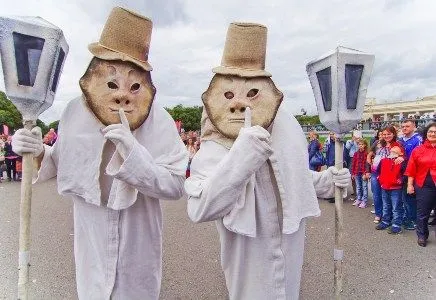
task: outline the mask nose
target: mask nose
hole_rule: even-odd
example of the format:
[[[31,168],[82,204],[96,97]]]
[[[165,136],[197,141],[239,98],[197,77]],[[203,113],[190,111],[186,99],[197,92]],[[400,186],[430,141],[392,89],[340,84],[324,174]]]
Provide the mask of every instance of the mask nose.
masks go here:
[[[129,105],[132,102],[129,99],[125,98],[117,98],[116,100],[115,98],[115,103],[121,106],[121,107]]]
[[[237,100],[233,100],[235,101],[232,101],[229,108],[231,113],[239,112],[244,114],[246,107],[250,107],[249,103],[245,101]]]

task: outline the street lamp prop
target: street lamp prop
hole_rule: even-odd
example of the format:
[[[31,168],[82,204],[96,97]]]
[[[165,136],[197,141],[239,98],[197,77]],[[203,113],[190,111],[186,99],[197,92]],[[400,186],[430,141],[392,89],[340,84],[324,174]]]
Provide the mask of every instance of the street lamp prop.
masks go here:
[[[331,131],[335,132],[336,136],[339,141],[360,122],[363,112],[367,89],[375,57],[372,55],[356,50],[339,46],[333,51],[307,64],[306,68],[315,98],[320,120],[325,127]],[[334,260],[334,279],[335,295],[336,299],[341,299],[342,283],[342,263],[344,254],[343,249],[343,219],[342,210],[343,200],[341,188],[335,187],[335,237]],[[343,144],[340,142],[335,142],[335,166],[339,169],[343,169]]]
[[[30,130],[35,126],[39,115],[52,105],[59,81],[64,62],[69,49],[62,32],[59,28],[39,17],[0,17],[0,51],[6,91],[7,96],[22,114],[24,127]],[[19,262],[18,299],[28,299],[28,294],[30,251],[30,221],[32,188],[33,158],[32,153],[23,153],[23,170],[21,188],[20,217]]]

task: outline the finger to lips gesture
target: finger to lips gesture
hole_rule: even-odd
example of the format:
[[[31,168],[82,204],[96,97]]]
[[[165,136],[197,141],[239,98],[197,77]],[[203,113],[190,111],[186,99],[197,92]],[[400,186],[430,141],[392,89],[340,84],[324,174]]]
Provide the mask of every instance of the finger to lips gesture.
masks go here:
[[[134,138],[131,132],[128,120],[122,108],[119,109],[119,114],[121,122],[120,124],[113,124],[106,127],[102,130],[105,138],[113,142],[116,146],[117,150],[124,159],[126,158],[133,148]]]

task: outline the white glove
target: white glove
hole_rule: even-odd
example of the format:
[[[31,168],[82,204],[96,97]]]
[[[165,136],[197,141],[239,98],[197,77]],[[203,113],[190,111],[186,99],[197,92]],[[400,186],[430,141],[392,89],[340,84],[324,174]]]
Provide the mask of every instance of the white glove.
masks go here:
[[[328,170],[332,175],[332,179],[335,185],[336,186],[340,188],[344,188],[348,187],[351,181],[351,175],[348,169],[344,168],[339,170],[334,166],[332,166],[328,168]]]
[[[12,150],[17,154],[21,156],[25,153],[32,153],[34,157],[38,157],[43,153],[44,149],[42,139],[42,133],[40,127],[35,127],[30,131],[27,129],[23,128],[16,131],[12,138]]]
[[[113,124],[108,126],[102,130],[105,138],[108,139],[115,144],[117,150],[123,159],[125,160],[133,149],[134,141],[135,139],[130,130],[129,124],[124,112],[123,109],[119,109],[119,113],[121,121],[121,124]]]
[[[242,170],[246,170],[250,174],[258,170],[266,161],[271,155],[273,151],[270,145],[270,136],[269,132],[260,126],[252,126],[254,127],[241,128],[238,136],[228,154],[232,156],[232,162],[235,168]]]

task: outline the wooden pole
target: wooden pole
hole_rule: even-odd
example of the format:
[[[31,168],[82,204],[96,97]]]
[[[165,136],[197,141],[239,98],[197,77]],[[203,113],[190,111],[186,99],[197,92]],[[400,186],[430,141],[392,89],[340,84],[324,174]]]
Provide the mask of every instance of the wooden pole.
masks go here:
[[[341,188],[335,186],[335,235],[334,258],[334,283],[335,299],[339,300],[341,297],[343,279],[342,264],[344,254],[343,247],[343,198],[342,196],[343,192]],[[339,170],[343,168],[343,146],[342,139],[343,135],[339,134],[336,134],[335,149],[335,167]]]
[[[18,299],[23,300],[28,300],[29,280],[30,254],[30,231],[31,209],[32,186],[33,166],[33,153],[23,153],[22,162],[22,175],[21,190],[20,213],[19,247],[19,262],[18,295]],[[35,121],[32,120],[28,121],[24,121],[24,128],[31,130],[36,123]]]

